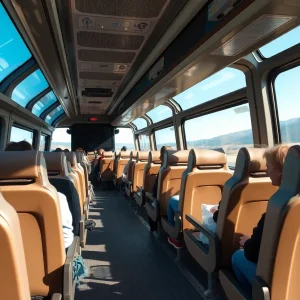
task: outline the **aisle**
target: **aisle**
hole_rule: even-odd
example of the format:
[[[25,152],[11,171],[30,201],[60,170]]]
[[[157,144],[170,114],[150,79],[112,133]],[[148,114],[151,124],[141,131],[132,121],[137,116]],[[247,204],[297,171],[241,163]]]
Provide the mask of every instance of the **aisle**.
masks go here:
[[[187,279],[157,241],[137,217],[122,196],[118,192],[114,191],[96,191],[96,199],[90,209],[90,218],[96,222],[96,229],[92,232],[88,233],[87,245],[83,252],[83,256],[89,269],[89,276],[81,282],[82,284],[76,293],[76,300],[124,299],[137,300],[194,300],[202,299],[200,295],[194,287]]]

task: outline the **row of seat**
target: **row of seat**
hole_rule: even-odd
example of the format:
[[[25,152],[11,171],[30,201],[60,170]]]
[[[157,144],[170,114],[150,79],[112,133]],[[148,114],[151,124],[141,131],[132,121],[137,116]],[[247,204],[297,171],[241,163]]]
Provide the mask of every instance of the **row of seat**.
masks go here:
[[[30,299],[30,296],[51,297],[56,300],[63,299],[74,299],[75,285],[72,274],[73,261],[81,253],[80,244],[84,247],[86,232],[84,223],[88,213],[88,203],[91,197],[87,175],[87,167],[84,161],[83,153],[79,152],[74,153],[29,151],[24,151],[21,156],[19,152],[1,152],[0,167],[0,190],[2,194],[0,198],[1,215],[0,220],[0,236],[3,237],[1,245],[5,251],[1,253],[1,298],[4,294],[3,299]],[[65,252],[59,203],[57,191],[62,192],[66,196],[73,219],[73,226],[74,240],[67,253]],[[21,229],[21,239],[19,227]],[[24,255],[26,264],[24,265]]]
[[[234,172],[228,168],[225,154],[221,152],[212,150],[198,150],[166,151],[162,162],[159,161],[159,151],[149,151],[147,163],[144,152],[131,152],[129,159],[125,158],[128,153],[121,153],[119,159],[114,162],[116,170],[125,163],[121,160],[128,160],[128,170],[125,190],[128,196],[134,196],[138,205],[142,206],[145,204],[147,212],[154,224],[161,225],[164,231],[175,240],[183,240],[189,252],[209,275],[209,293],[214,292],[214,284],[219,273],[221,283],[229,299],[248,299],[252,298],[239,286],[231,271],[231,258],[234,252],[239,249],[239,238],[243,235],[250,235],[263,213],[267,211],[267,215],[256,278],[253,284],[253,299],[269,299],[267,295],[272,295],[272,299],[296,299],[300,292],[296,283],[298,271],[297,266],[298,261],[293,252],[299,251],[297,235],[300,227],[292,228],[294,223],[300,225],[296,216],[300,199],[296,196],[300,190],[300,146],[294,146],[289,151],[284,168],[283,179],[280,188],[273,186],[266,172],[266,165],[263,156],[265,149],[249,149],[243,148],[239,151]],[[201,204],[208,204],[217,205],[222,198],[222,205],[219,212],[216,233],[212,232],[202,225],[202,215]],[[179,211],[175,218],[175,225],[170,224],[166,218],[168,201],[173,196],[179,194]],[[197,240],[200,231],[209,239],[209,248]],[[152,189],[158,172],[157,198],[152,196]],[[291,208],[295,211],[289,214],[290,220],[286,219],[286,210]],[[282,270],[286,276],[281,284],[279,279]],[[283,253],[284,249],[289,253],[290,257],[284,257]],[[137,182],[142,182],[141,187]]]

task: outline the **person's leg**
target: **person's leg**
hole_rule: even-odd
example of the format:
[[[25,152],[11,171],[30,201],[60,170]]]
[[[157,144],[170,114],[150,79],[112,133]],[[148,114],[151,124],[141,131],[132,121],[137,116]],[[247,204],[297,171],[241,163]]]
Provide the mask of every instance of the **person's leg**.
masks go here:
[[[240,249],[233,254],[232,259],[232,266],[237,279],[242,284],[244,288],[248,290],[250,289],[251,290],[252,281],[256,274],[256,272],[257,264],[254,263],[246,259],[243,249]]]
[[[174,220],[175,216],[175,214],[178,210],[179,199],[179,195],[173,195],[169,200],[167,209],[167,213],[168,221],[172,224],[174,225],[175,224]]]

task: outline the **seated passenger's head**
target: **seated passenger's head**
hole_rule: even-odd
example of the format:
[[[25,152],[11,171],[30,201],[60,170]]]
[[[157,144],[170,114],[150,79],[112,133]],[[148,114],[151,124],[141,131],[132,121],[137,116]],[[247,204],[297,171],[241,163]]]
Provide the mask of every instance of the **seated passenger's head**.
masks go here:
[[[121,149],[121,151],[127,151],[127,147],[125,146],[124,145]]]
[[[172,147],[170,146],[162,146],[160,150],[160,160],[163,161],[164,154],[166,150],[172,150]]]
[[[32,145],[26,141],[24,140],[25,141],[16,142],[12,142],[8,144],[5,150],[6,151],[28,151],[33,150]]]
[[[52,152],[62,152],[63,150],[61,148],[57,148]]]
[[[63,152],[70,152],[70,150],[66,148],[66,149],[63,150]]]
[[[285,145],[280,145],[272,147],[266,150],[264,154],[264,158],[266,158],[267,173],[271,180],[273,185],[276,186],[280,186],[282,175],[283,166],[287,153],[289,149],[289,146]]]
[[[101,148],[97,150],[98,155],[102,156],[105,150]]]

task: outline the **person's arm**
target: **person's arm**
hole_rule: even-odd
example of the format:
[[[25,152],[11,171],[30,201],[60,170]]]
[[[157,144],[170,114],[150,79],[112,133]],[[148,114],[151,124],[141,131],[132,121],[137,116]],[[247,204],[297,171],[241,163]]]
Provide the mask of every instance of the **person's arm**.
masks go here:
[[[262,236],[264,224],[265,216],[265,214],[263,214],[260,220],[257,225],[258,226],[253,229],[253,233],[250,239],[246,240],[243,247],[244,247],[244,254],[247,259],[252,262],[257,263],[259,254],[260,247]]]

